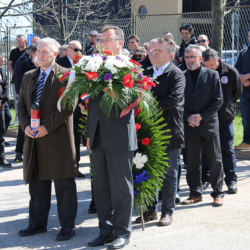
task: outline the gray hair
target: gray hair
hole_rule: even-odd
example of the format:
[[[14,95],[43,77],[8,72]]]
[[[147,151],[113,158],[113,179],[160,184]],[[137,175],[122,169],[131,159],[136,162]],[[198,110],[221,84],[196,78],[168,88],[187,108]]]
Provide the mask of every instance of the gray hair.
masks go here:
[[[115,30],[115,34],[118,39],[124,42],[124,33],[122,29],[120,27],[111,25],[107,25],[103,27],[101,31],[102,33],[106,31],[111,29]]]
[[[170,39],[174,39],[174,36],[171,34],[173,33],[167,32],[163,35],[168,35]]]
[[[53,53],[56,52],[58,52],[60,45],[55,39],[48,37],[44,38],[43,38],[39,40],[37,45],[38,47],[40,43],[47,43],[51,45],[50,47]]]
[[[144,47],[140,46],[138,47],[137,47],[133,53],[140,52],[145,54],[146,56],[147,52],[146,49]]]
[[[213,59],[217,60],[218,58],[218,54],[216,50],[210,48],[206,50],[202,53],[202,57],[205,62],[211,60],[209,59]]]
[[[37,45],[32,44],[27,48],[29,49],[27,49],[30,54],[30,52],[35,53],[37,50]]]
[[[185,53],[189,52],[193,50],[196,50],[196,55],[198,56],[202,56],[202,52],[200,48],[200,46],[191,44],[186,48]]]
[[[172,53],[173,54],[172,58],[175,56],[176,46],[175,42],[172,40],[170,39],[160,38],[156,41],[159,43],[165,43],[167,44],[166,48],[167,48],[168,53]]]
[[[63,51],[67,51],[68,45],[67,44],[63,44],[60,49],[59,51],[59,55],[60,57]]]

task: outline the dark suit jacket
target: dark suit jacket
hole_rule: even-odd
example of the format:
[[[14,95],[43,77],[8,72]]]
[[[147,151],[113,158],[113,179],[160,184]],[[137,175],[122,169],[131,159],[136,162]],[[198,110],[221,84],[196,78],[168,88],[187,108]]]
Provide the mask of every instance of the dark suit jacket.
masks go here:
[[[59,81],[57,72],[61,72],[63,74],[68,71],[68,70],[54,63],[51,72],[44,85],[39,103],[41,111],[41,125],[45,126],[48,132],[46,136],[36,139],[26,136],[25,135],[24,148],[23,174],[25,183],[29,183],[33,171],[37,166],[40,180],[59,179],[75,177],[77,173],[76,154],[75,149],[73,129],[73,121],[72,110],[69,110],[67,107],[60,112],[57,109],[57,102],[59,98],[59,90],[63,87],[65,87],[65,83]],[[22,129],[24,132],[26,126],[30,124],[31,110],[31,106],[34,100],[33,96],[35,92],[40,71],[40,67],[24,74],[18,100],[18,118]]]
[[[72,66],[67,56],[59,58],[56,60],[56,63],[65,68],[69,68],[68,69],[72,67]]]
[[[9,97],[9,83],[6,75],[3,69],[1,68],[0,67],[0,72],[2,80],[0,86],[0,100],[2,100],[2,105],[6,102],[8,101]]]
[[[198,133],[204,137],[215,135],[219,134],[219,128],[218,111],[223,103],[223,97],[220,80],[218,72],[213,70],[202,67],[198,78],[195,87],[194,87],[191,76],[189,70],[183,71],[186,78],[185,98],[184,111],[185,138],[191,137]],[[187,120],[190,115],[199,113],[201,115],[202,119],[199,127],[191,128],[193,127],[189,126]]]
[[[105,114],[101,108],[99,103],[103,93],[102,91],[96,98],[90,99],[89,104],[88,116],[87,123],[87,136],[90,140],[90,148],[92,149],[93,142],[95,135],[98,123],[99,122],[100,135],[104,150],[108,152],[132,151],[137,149],[137,138],[136,134],[134,114],[134,110],[132,110],[126,115],[121,118],[119,118],[121,111],[122,110],[118,109],[119,114],[117,118],[115,106],[112,109],[109,117]]]
[[[171,130],[168,134],[173,136],[170,140],[170,144],[168,147],[170,150],[179,148],[184,147],[184,126],[183,122],[184,102],[184,92],[186,81],[183,72],[179,69],[171,62],[170,63],[162,75],[158,76],[156,80],[159,84],[156,84],[156,87],[152,89],[153,95],[159,103],[159,107],[163,109],[163,116],[165,120],[163,123],[166,124],[163,130],[169,129]],[[145,75],[153,76],[153,69],[148,70],[150,71],[145,71],[144,74]]]

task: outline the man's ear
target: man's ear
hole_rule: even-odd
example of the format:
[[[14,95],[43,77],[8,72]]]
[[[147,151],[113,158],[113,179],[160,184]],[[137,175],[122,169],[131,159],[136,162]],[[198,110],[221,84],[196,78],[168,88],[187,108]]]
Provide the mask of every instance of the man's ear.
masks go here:
[[[55,59],[57,57],[59,52],[54,52]]]
[[[120,40],[119,43],[120,46],[123,46],[124,45],[124,41]]]

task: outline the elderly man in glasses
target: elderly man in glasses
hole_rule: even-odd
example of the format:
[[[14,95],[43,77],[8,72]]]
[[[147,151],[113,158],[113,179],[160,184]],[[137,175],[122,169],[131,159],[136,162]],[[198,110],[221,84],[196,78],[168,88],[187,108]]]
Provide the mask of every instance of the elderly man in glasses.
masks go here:
[[[210,180],[213,191],[211,195],[214,199],[214,206],[219,206],[223,205],[223,200],[224,192],[222,191],[223,179],[222,159],[219,132],[219,126],[218,111],[223,103],[223,97],[219,75],[217,71],[205,68],[201,65],[202,57],[202,53],[200,47],[197,45],[190,45],[186,48],[184,57],[188,69],[184,73],[186,80],[185,94],[184,115],[184,127],[187,167],[187,173],[186,177],[190,190],[190,196],[181,204],[188,205],[202,201],[202,195],[203,187],[201,177],[201,151],[203,150],[207,157],[207,161],[210,171]]]

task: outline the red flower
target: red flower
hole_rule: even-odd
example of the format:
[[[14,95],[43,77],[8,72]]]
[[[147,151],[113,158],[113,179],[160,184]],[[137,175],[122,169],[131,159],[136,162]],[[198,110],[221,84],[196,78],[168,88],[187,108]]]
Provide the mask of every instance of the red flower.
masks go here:
[[[88,72],[84,74],[88,77],[88,80],[96,79],[98,76],[99,75],[95,72],[90,72],[88,73]]]
[[[63,87],[59,89],[59,98],[60,98],[65,90],[65,87]]]
[[[134,72],[138,73],[138,70],[135,68],[130,70],[132,71],[130,72]]]
[[[134,84],[134,82],[131,75],[129,74],[127,74],[127,76],[126,74],[122,80],[124,82],[124,86],[130,88],[132,88]]]
[[[66,72],[59,80],[61,83],[65,78],[66,77],[70,74],[70,70],[69,72]]]
[[[112,56],[112,52],[108,51],[104,51],[101,53],[105,54],[109,54],[108,55]]]
[[[141,108],[137,109],[134,111],[134,117],[138,116],[140,113],[141,112]]]
[[[138,131],[141,127],[142,126],[138,123],[135,124],[136,131]]]
[[[78,59],[82,58],[82,54],[80,53],[74,58],[73,63],[74,64],[75,64],[80,60]]]
[[[148,145],[150,143],[150,139],[148,138],[146,138],[142,140],[142,144],[144,145]]]
[[[137,65],[137,66],[141,66],[141,64],[134,60],[130,59],[129,61]]]
[[[156,85],[153,81],[146,76],[147,77],[145,77],[141,80],[136,82],[139,84],[143,85],[143,87],[145,90],[149,90],[150,89],[150,85],[151,86],[155,87]]]

